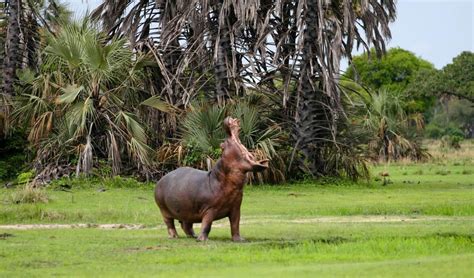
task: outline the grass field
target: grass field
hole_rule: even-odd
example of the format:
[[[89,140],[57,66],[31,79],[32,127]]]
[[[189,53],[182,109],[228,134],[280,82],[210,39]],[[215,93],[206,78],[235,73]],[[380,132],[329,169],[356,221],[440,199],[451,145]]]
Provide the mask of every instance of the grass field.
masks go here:
[[[374,178],[380,172],[389,172],[383,187],[381,178],[372,179],[369,183],[316,183],[312,182],[279,186],[250,186],[246,188],[242,210],[241,233],[248,241],[240,244],[230,242],[230,230],[226,220],[215,222],[208,242],[204,243],[185,238],[169,240],[153,200],[151,188],[134,189],[108,188],[98,191],[95,185],[87,189],[74,189],[70,192],[47,190],[50,200],[47,204],[10,204],[3,202],[0,206],[0,276],[166,276],[217,276],[282,277],[301,276],[305,277],[326,276],[377,276],[474,277],[474,179],[473,164],[468,160],[445,162],[441,161],[429,164],[403,164],[373,167]],[[88,224],[89,228],[18,229],[7,224]],[[13,190],[1,189],[1,199],[7,201]],[[124,224],[138,224],[138,226],[119,225],[114,227],[98,225],[107,223]]]

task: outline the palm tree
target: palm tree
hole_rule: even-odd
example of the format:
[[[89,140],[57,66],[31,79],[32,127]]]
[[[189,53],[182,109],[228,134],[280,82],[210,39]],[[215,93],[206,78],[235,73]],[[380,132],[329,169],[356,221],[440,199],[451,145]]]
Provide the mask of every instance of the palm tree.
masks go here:
[[[308,0],[256,1],[152,1],[148,0],[132,1],[116,1],[106,0],[93,14],[95,18],[101,19],[111,36],[126,36],[132,40],[132,45],[147,45],[160,66],[161,82],[156,88],[166,100],[173,100],[172,104],[186,107],[193,98],[200,96],[203,88],[211,90],[210,98],[216,100],[219,104],[246,94],[251,88],[269,94],[279,94],[284,108],[282,115],[286,115],[294,139],[295,153],[303,169],[313,174],[325,174],[327,149],[338,150],[352,147],[339,143],[341,134],[338,129],[341,121],[346,121],[338,84],[340,62],[343,56],[350,58],[355,44],[368,50],[372,45],[379,56],[385,51],[385,39],[390,37],[389,23],[395,19],[395,0],[342,1]],[[169,60],[174,63],[162,63]]]
[[[16,120],[28,127],[29,134],[28,139],[36,150],[35,164],[38,172],[44,176],[76,159],[76,174],[84,173],[88,175],[99,159],[107,160],[114,174],[119,174],[124,164],[132,162],[142,173],[149,174],[150,158],[145,127],[137,116],[140,103],[149,96],[142,90],[143,68],[147,60],[142,56],[138,56],[126,47],[125,39],[108,41],[105,36],[86,20],[81,23],[73,23],[66,25],[54,36],[49,36],[42,60],[43,64],[38,75],[26,70],[20,77],[21,94],[18,100],[14,114]]]
[[[2,11],[7,28],[3,29],[5,33],[5,43],[1,53],[2,57],[2,91],[0,97],[0,133],[7,133],[10,122],[9,118],[11,107],[11,99],[15,94],[14,84],[17,79],[17,70],[21,69],[28,66],[36,69],[40,38],[39,31],[42,27],[51,31],[51,25],[57,24],[61,20],[67,19],[70,14],[66,9],[55,0],[34,1],[28,0],[11,0],[3,2]]]
[[[367,108],[362,119],[363,125],[371,133],[372,137],[368,145],[374,159],[379,159],[384,161],[395,160],[406,157],[417,160],[426,158],[426,152],[420,147],[416,137],[416,131],[420,131],[423,126],[423,116],[419,113],[408,114],[404,109],[405,105],[402,94],[381,90],[371,96],[369,101],[367,101]]]
[[[6,134],[9,128],[10,123],[9,118],[11,107],[11,98],[14,93],[14,82],[16,78],[16,69],[18,69],[20,62],[19,52],[20,40],[20,19],[21,5],[20,0],[10,0],[8,6],[5,2],[4,11],[8,16],[7,19],[5,42],[5,53],[3,61],[2,76],[2,89],[0,101],[0,127],[2,128],[0,133]]]
[[[8,23],[6,33],[6,50],[3,69],[3,84],[2,88],[5,95],[10,96],[14,95],[14,91],[13,84],[16,77],[15,72],[19,67],[20,61],[19,52],[21,28],[20,24],[21,2],[20,0],[11,0],[8,5]]]

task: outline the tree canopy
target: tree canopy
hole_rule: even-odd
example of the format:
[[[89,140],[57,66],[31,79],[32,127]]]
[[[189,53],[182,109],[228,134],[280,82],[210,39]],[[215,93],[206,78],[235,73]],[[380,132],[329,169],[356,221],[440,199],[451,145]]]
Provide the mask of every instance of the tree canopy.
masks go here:
[[[464,51],[453,59],[452,63],[448,64],[440,70],[429,69],[418,72],[408,90],[411,93],[416,93],[427,96],[451,95],[466,99],[474,103],[474,53],[469,51]]]
[[[380,59],[376,59],[373,51],[354,57],[351,65],[346,73],[346,76],[374,90],[383,89],[395,92],[403,92],[413,80],[416,74],[421,70],[430,71],[435,69],[431,63],[417,56],[413,53],[407,50],[400,48],[392,48]]]

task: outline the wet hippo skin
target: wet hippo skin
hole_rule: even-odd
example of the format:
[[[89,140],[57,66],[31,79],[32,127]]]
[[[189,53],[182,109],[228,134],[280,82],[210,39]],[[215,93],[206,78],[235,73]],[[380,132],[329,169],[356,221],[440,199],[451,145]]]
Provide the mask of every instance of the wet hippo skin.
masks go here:
[[[175,170],[162,177],[158,182],[155,189],[155,200],[160,210],[168,230],[169,237],[174,238],[178,237],[174,223],[175,219],[179,221],[184,232],[189,237],[196,237],[192,227],[194,223],[201,223],[201,232],[197,239],[201,241],[207,240],[213,221],[227,217],[230,221],[232,240],[237,241],[243,240],[239,233],[240,211],[243,194],[243,188],[246,182],[246,173],[252,171],[264,171],[268,166],[268,160],[256,161],[254,157],[239,140],[240,120],[228,117],[224,121],[224,127],[228,136],[221,145],[222,153],[221,157],[209,172],[187,167],[182,167]]]

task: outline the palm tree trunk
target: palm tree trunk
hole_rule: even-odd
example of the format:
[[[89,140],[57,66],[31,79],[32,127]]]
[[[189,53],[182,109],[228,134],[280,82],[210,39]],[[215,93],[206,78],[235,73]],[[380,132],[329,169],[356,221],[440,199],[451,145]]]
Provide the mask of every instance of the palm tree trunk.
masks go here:
[[[23,33],[25,34],[24,39],[25,49],[27,57],[27,64],[29,68],[34,69],[38,69],[38,45],[39,40],[38,25],[32,13],[28,13],[26,16],[25,24],[22,26],[24,30]]]
[[[295,127],[293,136],[297,142],[296,146],[302,156],[302,164],[306,170],[313,174],[321,174],[320,169],[324,166],[319,154],[322,146],[327,142],[331,140],[331,126],[333,123],[330,111],[330,98],[324,93],[321,75],[316,52],[319,45],[318,28],[324,28],[318,24],[317,0],[309,0],[307,3],[308,10],[306,11],[304,37],[304,41],[301,66],[297,92],[297,99],[295,119]]]
[[[20,57],[19,53],[20,45],[20,20],[21,4],[21,0],[10,0],[8,11],[9,9],[7,32],[6,38],[5,57],[3,71],[3,92],[8,96],[14,96],[14,83],[16,79],[16,71],[20,65]]]
[[[230,35],[230,27],[236,21],[235,16],[232,11],[225,17],[223,25],[219,24],[221,13],[222,3],[218,3],[215,14],[216,19],[215,38],[215,49],[214,73],[216,84],[216,91],[215,97],[219,105],[224,105],[229,100],[236,90],[235,86],[232,86],[232,83],[229,77],[229,73],[233,73],[232,58],[232,49]]]
[[[3,72],[4,61],[5,55],[4,50],[5,52],[6,32],[6,28],[8,20],[7,15],[7,7],[5,2],[1,2],[0,5],[0,56],[0,66]],[[0,80],[3,80],[3,75],[2,73],[2,79]]]

